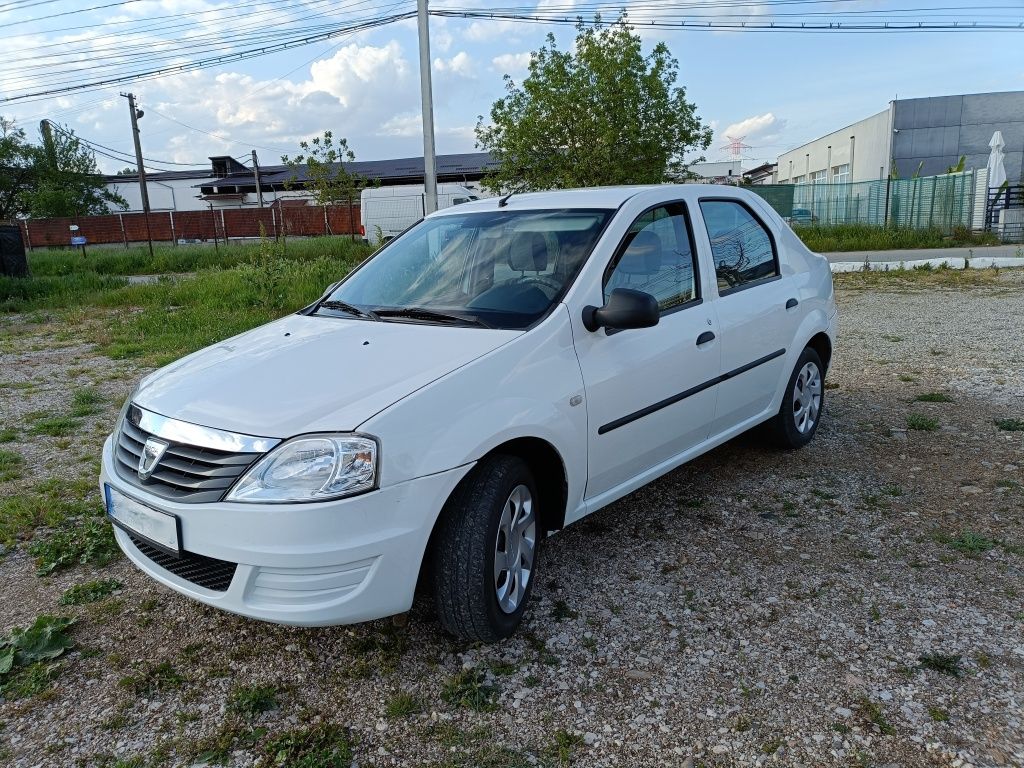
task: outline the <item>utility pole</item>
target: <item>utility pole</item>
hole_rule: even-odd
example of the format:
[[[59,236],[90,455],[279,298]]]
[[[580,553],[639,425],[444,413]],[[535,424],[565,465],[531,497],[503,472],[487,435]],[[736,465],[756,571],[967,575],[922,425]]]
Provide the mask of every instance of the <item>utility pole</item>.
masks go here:
[[[264,207],[264,202],[261,185],[260,172],[260,168],[259,163],[255,149],[251,153],[254,172],[254,176],[258,199],[258,204],[261,209]]]
[[[43,141],[44,152],[49,166],[51,170],[56,170],[56,153],[51,126],[48,120],[44,119],[40,121],[40,131]]]
[[[438,206],[437,193],[436,163],[431,80],[431,62],[429,40],[428,0],[417,0],[419,47],[424,155],[424,214],[435,212]]]
[[[153,245],[149,219],[150,207],[147,185],[142,153],[138,123],[138,119],[144,116],[143,110],[137,110],[134,94],[130,93],[121,93],[123,97],[127,98],[129,105],[133,136],[137,165],[137,170],[143,209],[147,231],[147,237],[150,255],[153,256]]]

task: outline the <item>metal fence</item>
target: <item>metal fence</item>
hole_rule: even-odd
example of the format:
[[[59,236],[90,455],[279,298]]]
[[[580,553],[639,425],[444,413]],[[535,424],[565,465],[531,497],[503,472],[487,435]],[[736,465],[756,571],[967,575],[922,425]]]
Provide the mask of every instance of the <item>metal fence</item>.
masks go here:
[[[948,232],[957,227],[974,228],[977,185],[982,181],[973,170],[960,173],[905,179],[886,179],[838,184],[814,183],[790,185],[754,185],[748,188],[763,197],[779,214],[796,224],[836,225],[841,224],[861,224],[919,229],[936,228]]]
[[[1016,185],[1008,185],[1000,189],[989,190],[985,213],[985,229],[996,233],[1004,243],[1024,243],[1024,185]]]

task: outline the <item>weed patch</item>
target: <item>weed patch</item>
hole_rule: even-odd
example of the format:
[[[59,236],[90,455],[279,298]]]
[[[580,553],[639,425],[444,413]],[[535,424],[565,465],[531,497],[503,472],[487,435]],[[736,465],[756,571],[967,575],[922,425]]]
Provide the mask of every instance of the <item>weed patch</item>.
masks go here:
[[[951,654],[933,653],[921,655],[918,660],[919,662],[919,669],[925,669],[935,671],[953,677],[960,677],[963,671],[961,667],[962,656],[958,654]]]
[[[952,398],[948,394],[940,392],[930,392],[917,395],[914,400],[918,402],[945,403],[952,402]]]
[[[33,542],[28,551],[36,560],[38,576],[46,576],[58,570],[78,564],[92,564],[101,567],[110,563],[120,554],[111,525],[102,519],[90,519],[74,527],[67,527],[42,540]]]
[[[276,686],[270,685],[262,685],[258,686],[243,686],[234,688],[228,696],[227,711],[247,717],[251,717],[278,708],[277,698],[278,690]]]
[[[464,669],[444,683],[441,694],[442,699],[448,704],[459,708],[472,710],[480,712],[491,711],[496,707],[495,699],[498,692],[497,688],[486,684],[485,676],[482,672],[471,669]]]
[[[400,719],[405,718],[423,711],[424,707],[423,703],[416,695],[404,691],[396,694],[389,699],[386,705],[385,712],[386,716],[391,719]]]
[[[180,673],[168,662],[162,662],[157,664],[147,663],[137,674],[123,677],[119,682],[120,686],[141,697],[148,697],[157,692],[179,689],[188,679]]]
[[[21,477],[24,464],[24,458],[19,454],[13,451],[5,450],[0,450],[0,482],[4,482],[16,479]]]
[[[115,591],[121,588],[121,583],[113,579],[105,579],[103,580],[96,580],[73,586],[64,592],[59,601],[61,605],[79,605],[97,602],[107,597]]]
[[[907,416],[906,422],[908,429],[922,431],[932,432],[938,430],[939,426],[938,420],[934,418],[920,414],[914,413]]]
[[[271,738],[265,745],[263,750],[265,758],[270,765],[292,768],[333,768],[350,765],[353,758],[353,743],[347,731],[335,725],[329,724],[322,724],[312,727],[290,731]]]
[[[29,628],[15,628],[6,638],[0,638],[0,695],[11,698],[22,698],[37,694],[49,687],[49,682],[59,673],[60,663],[52,663],[75,645],[67,632],[75,620],[47,615],[38,616]]]
[[[1024,420],[1013,418],[1007,418],[1003,419],[999,419],[994,422],[999,430],[1013,432],[1024,431]]]

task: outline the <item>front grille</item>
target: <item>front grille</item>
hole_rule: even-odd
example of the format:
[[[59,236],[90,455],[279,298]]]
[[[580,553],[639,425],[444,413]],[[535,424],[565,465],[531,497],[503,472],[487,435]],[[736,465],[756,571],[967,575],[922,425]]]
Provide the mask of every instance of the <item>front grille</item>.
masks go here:
[[[151,435],[125,417],[118,435],[115,450],[117,472],[124,480],[157,496],[174,501],[196,503],[219,501],[227,490],[262,453],[235,453],[176,443],[171,443],[148,480],[141,480],[138,475],[139,462],[146,440]]]
[[[184,551],[181,557],[176,557],[156,548],[132,534],[127,534],[136,548],[146,557],[160,567],[185,580],[212,591],[224,592],[229,588],[238,564]]]

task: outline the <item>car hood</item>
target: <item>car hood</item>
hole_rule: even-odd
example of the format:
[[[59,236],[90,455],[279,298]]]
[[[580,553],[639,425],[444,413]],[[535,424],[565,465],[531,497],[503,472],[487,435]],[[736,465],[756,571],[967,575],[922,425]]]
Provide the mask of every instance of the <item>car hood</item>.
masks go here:
[[[143,379],[133,401],[144,408],[178,420],[257,436],[283,438],[308,432],[352,430],[368,418],[420,388],[515,338],[523,332],[316,316],[292,315],[193,353]]]

